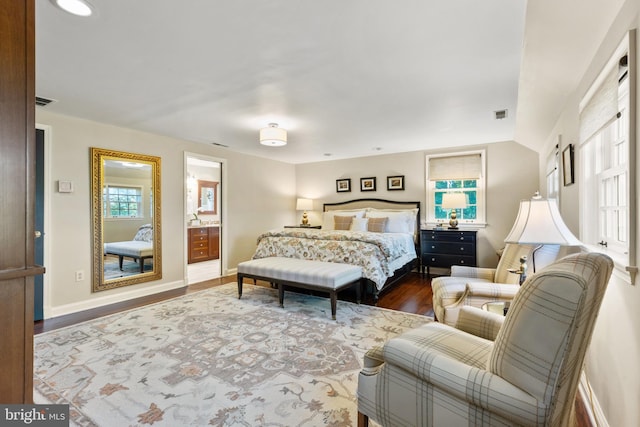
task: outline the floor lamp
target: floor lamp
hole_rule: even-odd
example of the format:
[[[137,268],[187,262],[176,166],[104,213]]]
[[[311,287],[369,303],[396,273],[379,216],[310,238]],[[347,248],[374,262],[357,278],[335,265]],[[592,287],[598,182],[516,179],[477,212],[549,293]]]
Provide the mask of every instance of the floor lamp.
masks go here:
[[[535,274],[535,253],[546,244],[552,244],[564,246],[582,246],[582,242],[576,238],[563,221],[555,199],[543,199],[537,191],[530,200],[521,200],[518,214],[515,222],[509,234],[505,239],[505,243],[528,244],[539,245],[532,251],[532,267]],[[521,284],[526,277],[526,257],[522,258],[520,271],[514,271],[521,275]]]

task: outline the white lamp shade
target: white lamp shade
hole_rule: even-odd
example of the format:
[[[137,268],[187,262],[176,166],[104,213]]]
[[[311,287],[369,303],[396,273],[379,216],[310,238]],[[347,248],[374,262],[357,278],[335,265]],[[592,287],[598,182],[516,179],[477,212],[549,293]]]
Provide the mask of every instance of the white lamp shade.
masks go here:
[[[264,145],[271,146],[283,146],[287,144],[287,131],[284,129],[278,128],[278,125],[274,123],[270,123],[268,128],[260,129],[260,143]]]
[[[505,239],[505,243],[536,244],[556,244],[566,246],[580,246],[583,244],[573,234],[568,228],[562,219],[555,199],[532,199],[530,200],[522,200],[516,220],[509,234]]]
[[[442,199],[442,208],[447,209],[465,208],[467,205],[466,195],[463,193],[444,193]]]
[[[312,210],[313,208],[313,201],[312,199],[298,198],[297,201],[296,206],[296,210],[301,211],[305,211]]]

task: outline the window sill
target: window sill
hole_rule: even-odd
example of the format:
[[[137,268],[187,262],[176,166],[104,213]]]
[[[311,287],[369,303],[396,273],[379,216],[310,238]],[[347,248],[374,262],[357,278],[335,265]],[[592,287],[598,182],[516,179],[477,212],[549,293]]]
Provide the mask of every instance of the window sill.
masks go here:
[[[636,267],[630,267],[629,254],[615,251],[595,245],[584,245],[585,249],[590,252],[602,253],[610,257],[614,263],[614,268],[613,275],[617,277],[620,280],[633,286],[635,273],[630,272],[627,268],[632,269]]]

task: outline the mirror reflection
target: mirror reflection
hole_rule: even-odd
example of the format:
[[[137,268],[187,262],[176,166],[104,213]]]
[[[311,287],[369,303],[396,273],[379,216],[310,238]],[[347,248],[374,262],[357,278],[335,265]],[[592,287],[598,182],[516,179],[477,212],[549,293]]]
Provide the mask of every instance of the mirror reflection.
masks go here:
[[[92,148],[92,201],[94,228],[94,243],[93,290],[97,291],[161,279],[160,226],[160,157]]]
[[[198,180],[198,213],[206,214],[217,215],[217,188],[218,182],[212,181]]]

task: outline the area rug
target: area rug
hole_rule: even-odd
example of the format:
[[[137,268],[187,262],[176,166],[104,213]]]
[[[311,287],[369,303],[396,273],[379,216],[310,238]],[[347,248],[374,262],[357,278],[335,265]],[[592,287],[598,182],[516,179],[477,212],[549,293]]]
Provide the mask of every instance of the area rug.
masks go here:
[[[405,331],[431,321],[428,317],[346,302],[338,300],[337,321],[331,320],[329,299],[291,292],[285,292],[285,308],[278,307],[277,290],[245,283],[242,299],[237,299],[237,285],[233,283],[35,336],[34,397],[37,403],[69,404],[72,426],[131,426],[136,425],[179,426],[353,426],[357,424],[356,391],[358,374],[365,351]]]
[[[123,270],[120,270],[119,265],[119,261],[117,256],[108,256],[104,258],[103,266],[104,268],[104,280],[108,280],[140,274],[140,268],[138,262],[132,260],[127,258],[123,261]],[[153,264],[151,259],[146,259],[144,267],[144,272],[149,272],[153,270]]]

